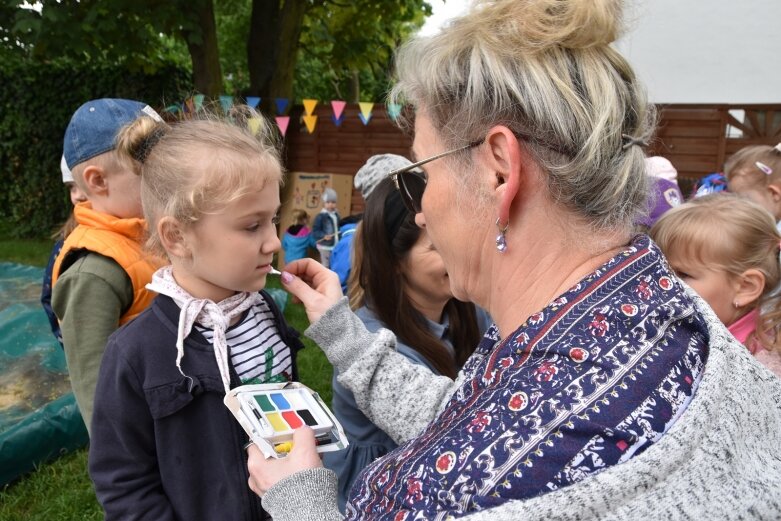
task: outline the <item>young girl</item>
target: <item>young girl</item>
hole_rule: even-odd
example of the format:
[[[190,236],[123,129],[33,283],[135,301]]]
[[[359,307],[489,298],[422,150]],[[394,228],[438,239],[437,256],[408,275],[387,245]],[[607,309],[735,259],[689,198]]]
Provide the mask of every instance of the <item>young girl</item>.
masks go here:
[[[299,259],[307,257],[307,251],[310,247],[314,247],[315,243],[311,231],[307,226],[309,218],[308,214],[303,210],[297,209],[292,212],[292,215],[294,224],[289,227],[283,236],[282,243],[282,248],[284,251],[284,265]]]
[[[781,377],[781,340],[779,333],[781,322],[781,295],[775,289],[781,280],[781,267],[779,260],[781,237],[770,214],[758,204],[732,194],[720,193],[696,198],[665,213],[651,230],[651,235],[663,251],[674,271],[712,307],[718,317],[758,360]]]
[[[441,257],[422,228],[416,225],[414,217],[404,205],[392,181],[386,178],[379,182],[366,201],[365,212],[354,241],[353,269],[350,276],[350,303],[369,331],[375,332],[382,328],[392,330],[397,336],[396,351],[417,364],[426,367],[434,375],[445,375],[453,379],[490,325],[488,314],[470,303],[461,302],[452,297],[448,275]],[[358,474],[365,466],[398,446],[387,434],[369,420],[358,407],[351,392],[339,383],[335,373],[333,379],[333,410],[343,427],[350,443],[346,451],[324,455],[324,465],[336,472],[339,479],[338,499],[340,508],[344,509],[347,495]]]
[[[761,205],[773,215],[779,229],[781,229],[781,143],[773,147],[762,145],[744,147],[734,154],[725,164],[725,173],[728,183],[729,191],[743,195]]]
[[[241,384],[296,380],[295,352],[302,347],[297,333],[289,328],[269,295],[262,291],[280,242],[275,227],[279,205],[279,186],[282,174],[278,153],[268,139],[267,126],[254,135],[241,125],[242,118],[234,114],[235,125],[217,120],[188,120],[169,127],[145,117],[123,129],[117,149],[141,163],[141,198],[149,229],[148,248],[167,257],[171,264],[157,271],[148,287],[160,294],[150,308],[110,337],[102,363],[97,388],[88,468],[107,519],[264,520],[259,498],[248,489],[244,447],[249,438],[222,402],[227,390]]]

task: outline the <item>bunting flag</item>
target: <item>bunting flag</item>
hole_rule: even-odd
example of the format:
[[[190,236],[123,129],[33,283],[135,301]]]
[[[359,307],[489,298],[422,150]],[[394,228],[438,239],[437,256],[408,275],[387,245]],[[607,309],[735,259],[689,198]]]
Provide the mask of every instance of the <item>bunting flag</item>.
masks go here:
[[[333,123],[338,127],[340,127],[345,118],[345,117],[343,114],[342,116],[338,118],[334,115],[332,113],[331,118]]]
[[[400,104],[393,103],[389,103],[387,107],[387,112],[389,117],[395,122],[400,115],[401,109],[402,108]]]
[[[196,112],[195,111],[195,107],[194,103],[193,98],[189,98],[184,101],[184,111],[190,113]]]
[[[368,124],[372,117],[372,112],[374,104],[373,102],[359,102],[360,112],[359,117],[364,125],[368,125]]]
[[[286,111],[288,104],[289,100],[286,98],[277,98],[276,97],[275,102],[277,113],[277,115],[284,115]]]
[[[250,96],[246,97],[247,106],[248,105],[253,108],[257,107],[261,100],[261,98],[259,97],[253,96]]]
[[[219,98],[222,108],[225,113],[228,113],[230,109],[233,105],[233,97],[231,96],[225,95],[221,95]]]
[[[170,113],[175,114],[181,111],[181,107],[179,105],[173,104],[165,108],[165,111]]]
[[[195,107],[195,111],[199,111],[202,109],[205,96],[201,94],[200,94],[193,96],[194,105]]]
[[[284,138],[286,133],[288,126],[290,117],[286,116],[276,116],[275,120],[281,133]]]
[[[318,102],[317,100],[313,99],[304,99],[302,100],[306,116],[312,116],[315,108]]]
[[[261,118],[253,117],[248,119],[248,126],[254,136],[258,133],[262,120]]]
[[[338,121],[337,126],[341,124],[343,112],[347,102],[340,100],[332,100],[331,105],[333,112],[333,118],[332,118],[335,122]]]
[[[316,124],[317,120],[317,116],[315,115],[304,115],[303,118],[304,122],[309,133],[309,134],[313,134]]]

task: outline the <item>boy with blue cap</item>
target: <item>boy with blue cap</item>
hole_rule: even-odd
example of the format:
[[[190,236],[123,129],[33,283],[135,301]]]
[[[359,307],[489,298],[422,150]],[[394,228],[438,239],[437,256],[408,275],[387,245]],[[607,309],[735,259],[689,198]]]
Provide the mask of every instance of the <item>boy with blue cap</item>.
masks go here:
[[[89,201],[77,204],[73,213],[78,225],[67,238],[54,264],[52,275],[52,306],[60,322],[63,342],[71,383],[81,413],[89,432],[98,372],[108,337],[119,327],[136,316],[152,302],[155,294],[144,288],[161,262],[144,253],[142,247],[145,231],[140,198],[140,178],[137,167],[130,159],[117,156],[115,151],[118,134],[121,128],[143,114],[160,119],[155,111],[143,103],[122,99],[100,99],[87,102],[75,111],[65,132],[63,152],[64,161],[78,187],[86,194]]]

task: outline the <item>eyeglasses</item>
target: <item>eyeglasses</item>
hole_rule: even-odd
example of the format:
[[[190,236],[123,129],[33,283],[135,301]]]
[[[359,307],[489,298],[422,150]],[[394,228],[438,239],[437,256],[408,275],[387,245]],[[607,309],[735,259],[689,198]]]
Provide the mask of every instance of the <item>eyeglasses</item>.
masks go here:
[[[485,139],[481,139],[464,146],[435,155],[390,172],[388,176],[394,183],[396,188],[399,192],[403,203],[408,210],[414,214],[421,213],[421,200],[427,184],[427,178],[425,173],[420,170],[414,170],[425,164],[446,156],[471,149],[483,143]]]

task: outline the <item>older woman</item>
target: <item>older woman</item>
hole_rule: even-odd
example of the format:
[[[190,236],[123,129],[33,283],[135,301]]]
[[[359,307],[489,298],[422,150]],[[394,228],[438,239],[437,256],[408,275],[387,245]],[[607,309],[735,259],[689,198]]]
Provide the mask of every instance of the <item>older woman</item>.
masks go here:
[[[416,107],[414,151],[427,182],[399,170],[390,175],[444,260],[454,297],[485,307],[495,321],[454,382],[414,366],[396,352],[390,331],[369,334],[341,299],[337,280],[312,261],[292,265],[282,281],[305,303],[312,326],[305,332],[322,346],[363,412],[401,445],[366,468],[349,493],[346,517],[378,519],[501,519],[778,518],[781,514],[781,382],[749,357],[704,303],[672,274],[657,247],[644,235],[632,237],[632,223],[645,209],[646,181],[642,144],[653,129],[642,91],[626,61],[609,45],[617,37],[620,3],[612,0],[499,0],[481,3],[434,37],[414,39],[401,50],[397,63],[399,80],[393,92]],[[275,520],[337,519],[334,475],[320,466],[311,432],[300,430],[288,459],[266,461],[250,447],[251,485]]]

